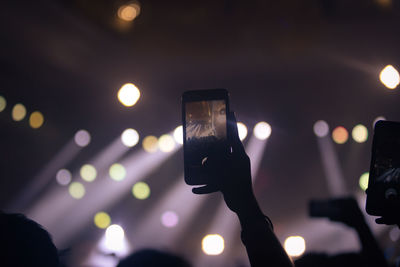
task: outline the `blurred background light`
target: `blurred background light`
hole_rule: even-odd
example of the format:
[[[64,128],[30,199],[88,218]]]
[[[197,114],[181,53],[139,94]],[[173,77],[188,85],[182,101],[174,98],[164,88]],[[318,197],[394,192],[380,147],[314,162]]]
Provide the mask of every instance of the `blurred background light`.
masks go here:
[[[78,146],[83,147],[87,146],[90,142],[91,141],[91,137],[88,131],[82,129],[77,132],[74,137],[75,142]]]
[[[173,135],[176,142],[177,143],[182,145],[183,143],[183,128],[182,126],[178,126],[174,131]]]
[[[131,128],[129,128],[124,131],[121,136],[121,140],[124,145],[128,147],[132,147],[136,145],[138,143],[139,139],[139,135],[137,131]]]
[[[129,21],[133,21],[140,13],[140,4],[136,1],[130,3],[129,4],[123,5],[118,9],[118,16],[121,20],[129,22]]]
[[[376,123],[381,120],[385,120],[387,119],[383,116],[378,116],[373,122],[373,128],[374,128]]]
[[[163,213],[161,217],[161,221],[164,226],[168,228],[175,227],[178,223],[179,219],[177,214],[175,212],[171,211],[167,211]]]
[[[61,169],[57,172],[56,176],[56,179],[59,184],[62,185],[67,185],[71,182],[72,176],[70,171],[66,169]]]
[[[94,219],[94,223],[98,228],[103,229],[107,228],[111,223],[111,217],[105,212],[99,212],[95,214]]]
[[[400,236],[400,231],[398,227],[393,227],[389,232],[389,236],[391,240],[391,241],[396,242],[399,240]]]
[[[112,179],[116,181],[120,181],[124,179],[126,176],[126,171],[125,167],[121,164],[117,163],[115,163],[110,167],[109,172],[109,174]]]
[[[142,200],[147,199],[150,195],[150,187],[144,182],[137,182],[132,188],[132,193],[135,198]]]
[[[381,82],[389,89],[394,89],[399,85],[400,81],[400,76],[398,71],[391,65],[387,65],[380,73],[380,75],[379,77]]]
[[[118,93],[118,98],[121,103],[125,106],[130,107],[136,104],[140,97],[140,92],[139,90],[134,84],[130,83],[125,83],[120,89]]]
[[[271,133],[271,127],[268,123],[264,122],[260,122],[256,124],[254,128],[254,134],[256,137],[257,138],[261,140],[264,140],[270,137]]]
[[[301,256],[305,251],[306,247],[304,238],[300,236],[291,236],[285,239],[284,246],[285,250],[289,256],[296,257]]]
[[[347,142],[348,138],[349,135],[347,130],[343,127],[341,126],[339,126],[335,128],[332,133],[332,137],[335,143],[339,144],[343,144]]]
[[[24,105],[22,104],[17,104],[13,107],[12,112],[12,119],[15,121],[20,121],[24,119],[26,115],[26,109]]]
[[[39,128],[43,125],[44,121],[44,117],[42,113],[38,111],[34,111],[36,112],[31,113],[29,120],[29,123],[31,127],[35,129]]]
[[[359,179],[359,184],[360,188],[364,191],[368,188],[369,176],[369,172],[366,172],[362,174]]]
[[[222,236],[218,234],[208,234],[210,235],[206,235],[202,240],[202,249],[205,254],[210,255],[217,255],[221,254],[224,250],[224,240]]]
[[[161,136],[158,141],[159,149],[163,152],[172,152],[175,147],[175,142],[173,137],[172,139],[172,136],[168,134],[165,134]]]
[[[239,137],[242,142],[246,137],[248,132],[247,129],[246,125],[240,122],[238,122],[237,125]]]
[[[124,242],[124,236],[125,236],[123,228],[119,225],[115,224],[108,226],[105,233],[106,241],[105,239],[105,244],[106,246],[109,250],[117,252],[123,250]]]
[[[150,153],[153,153],[157,151],[158,147],[158,141],[157,137],[153,136],[148,136],[143,139],[142,144],[144,150]]]
[[[328,135],[329,131],[329,127],[326,121],[320,120],[314,124],[313,129],[316,136],[320,137],[324,137]]]
[[[362,143],[367,141],[368,137],[368,132],[367,128],[363,125],[361,124],[359,124],[355,126],[352,131],[352,136],[355,142],[356,141],[358,143]]]
[[[95,180],[97,176],[97,172],[95,167],[94,166],[89,164],[86,164],[82,166],[80,170],[80,175],[82,179],[88,182],[91,182]]]
[[[81,199],[85,194],[85,188],[83,184],[79,182],[72,182],[69,186],[69,192],[72,197],[76,199]]]
[[[5,109],[7,104],[6,99],[2,96],[0,96],[0,112],[1,112]]]

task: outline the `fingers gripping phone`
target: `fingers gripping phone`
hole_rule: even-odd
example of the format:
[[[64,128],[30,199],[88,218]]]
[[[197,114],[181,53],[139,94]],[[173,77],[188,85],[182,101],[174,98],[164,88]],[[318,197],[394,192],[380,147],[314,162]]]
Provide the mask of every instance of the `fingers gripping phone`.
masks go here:
[[[378,121],[375,125],[373,141],[371,161],[367,193],[366,210],[368,214],[377,216],[392,215],[400,212],[400,123],[388,121]]]
[[[184,141],[183,147],[184,151],[184,172],[185,182],[190,185],[199,185],[207,183],[207,178],[202,167],[210,154],[226,153],[228,149],[227,132],[227,115],[229,111],[229,98],[228,91],[224,89],[210,89],[206,90],[197,90],[184,92],[182,98],[182,114]]]

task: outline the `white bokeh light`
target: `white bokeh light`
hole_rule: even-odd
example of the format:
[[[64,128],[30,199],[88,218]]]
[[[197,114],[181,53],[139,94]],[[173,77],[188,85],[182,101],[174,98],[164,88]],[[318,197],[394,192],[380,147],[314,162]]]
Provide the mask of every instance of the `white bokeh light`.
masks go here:
[[[178,126],[174,131],[173,135],[176,142],[176,143],[181,144],[183,144],[183,128],[182,126]]]
[[[300,236],[290,236],[285,240],[284,245],[285,250],[289,256],[296,257],[301,256],[305,251],[306,247],[304,238]]]
[[[108,226],[105,233],[105,244],[108,249],[112,251],[119,251],[123,249],[124,243],[124,232],[123,228],[119,225],[115,224]]]
[[[400,81],[400,76],[398,71],[391,65],[387,65],[380,73],[379,77],[381,82],[389,89],[394,89],[399,85]]]
[[[320,120],[314,124],[313,129],[316,136],[320,137],[324,137],[328,135],[329,131],[329,127],[326,121]]]
[[[242,142],[246,137],[248,132],[247,129],[246,125],[240,122],[239,123],[238,121],[237,126],[239,137],[239,138]]]
[[[218,234],[209,234],[204,237],[202,241],[202,249],[205,254],[210,255],[217,255],[221,254],[224,250],[224,240],[222,236]]]
[[[136,145],[138,143],[139,139],[139,135],[137,131],[131,128],[129,128],[124,131],[121,136],[121,140],[124,145],[128,147],[132,147]]]
[[[66,169],[61,169],[57,172],[56,177],[57,182],[61,185],[68,185],[71,181],[72,177],[71,172]]]
[[[272,130],[271,131],[271,126],[266,122],[260,122],[256,124],[254,128],[254,134],[256,137],[257,138],[261,140],[264,140],[270,137]]]
[[[75,142],[78,146],[83,147],[87,146],[90,142],[91,141],[91,137],[88,131],[82,129],[77,132],[74,137]]]
[[[169,152],[173,151],[175,147],[175,143],[174,139],[171,135],[167,134],[165,134],[161,136],[158,141],[159,148],[161,151],[166,153]]]
[[[140,97],[140,92],[139,90],[134,84],[130,83],[125,83],[120,89],[118,93],[118,98],[121,103],[125,106],[130,107],[136,104]]]

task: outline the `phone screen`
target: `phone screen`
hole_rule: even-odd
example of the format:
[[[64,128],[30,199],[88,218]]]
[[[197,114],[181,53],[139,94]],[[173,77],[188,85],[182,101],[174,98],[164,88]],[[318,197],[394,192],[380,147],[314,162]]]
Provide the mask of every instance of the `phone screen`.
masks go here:
[[[210,154],[217,155],[220,153],[225,153],[227,149],[227,114],[226,116],[227,105],[225,100],[219,99],[215,100],[193,101],[185,103],[185,123],[184,127],[185,133],[185,150],[185,179],[194,183],[200,183],[200,181],[204,181],[204,176],[202,166],[206,161]]]
[[[400,123],[381,121],[376,127],[374,137],[370,175],[370,179],[368,188],[367,207],[368,214],[379,215],[389,212],[394,207],[400,207]]]

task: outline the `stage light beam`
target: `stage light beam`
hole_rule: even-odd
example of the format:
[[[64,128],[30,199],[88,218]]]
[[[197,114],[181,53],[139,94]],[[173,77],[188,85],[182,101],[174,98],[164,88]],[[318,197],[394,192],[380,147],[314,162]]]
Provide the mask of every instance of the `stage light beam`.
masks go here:
[[[134,84],[130,83],[125,83],[120,89],[118,93],[118,98],[121,104],[122,104],[127,107],[131,107],[135,105],[139,99],[140,97],[140,92],[139,90]]]
[[[387,65],[380,73],[379,77],[381,82],[389,89],[394,89],[399,85],[400,81],[400,76],[398,71],[391,65]]]

